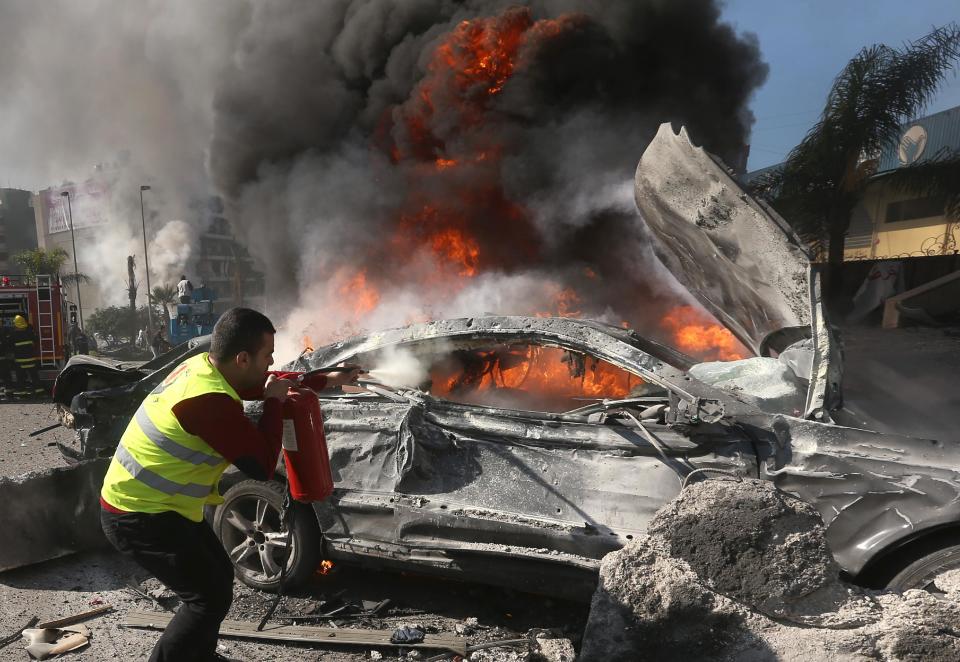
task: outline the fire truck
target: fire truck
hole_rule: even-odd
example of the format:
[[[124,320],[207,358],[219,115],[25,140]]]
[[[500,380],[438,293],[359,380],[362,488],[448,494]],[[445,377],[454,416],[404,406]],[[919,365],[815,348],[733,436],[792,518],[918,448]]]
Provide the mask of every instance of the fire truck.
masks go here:
[[[75,315],[76,306],[67,300],[63,285],[55,278],[49,275],[41,275],[29,277],[22,275],[0,274],[0,322],[6,329],[14,329],[14,316],[22,315],[32,324],[39,339],[37,352],[40,378],[44,383],[52,383],[70,355],[66,336],[70,318]]]

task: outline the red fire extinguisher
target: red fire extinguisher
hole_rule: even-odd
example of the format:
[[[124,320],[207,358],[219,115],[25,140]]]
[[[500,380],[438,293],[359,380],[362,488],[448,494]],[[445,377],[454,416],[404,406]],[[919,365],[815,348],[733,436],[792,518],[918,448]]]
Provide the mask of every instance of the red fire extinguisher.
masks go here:
[[[303,502],[321,501],[332,495],[333,483],[318,397],[312,390],[300,390],[290,393],[284,402],[283,410],[284,418],[293,421],[295,435],[283,434],[283,451],[290,493],[293,499]]]

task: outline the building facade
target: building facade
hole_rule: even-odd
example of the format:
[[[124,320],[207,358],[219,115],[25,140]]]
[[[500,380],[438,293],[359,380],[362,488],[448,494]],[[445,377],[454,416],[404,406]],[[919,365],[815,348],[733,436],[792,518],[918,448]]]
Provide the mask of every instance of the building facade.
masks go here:
[[[262,309],[264,300],[264,275],[256,269],[254,260],[245,248],[237,242],[233,235],[228,221],[223,214],[223,205],[219,198],[214,197],[209,200],[206,208],[205,231],[199,236],[199,249],[194,267],[194,275],[186,274],[193,279],[194,286],[204,285],[215,293],[214,312],[222,312],[231,306],[244,306]]]
[[[22,269],[14,260],[15,256],[21,252],[37,248],[38,244],[34,221],[34,211],[32,207],[32,192],[16,189],[0,189],[0,274],[19,274]]]
[[[960,220],[945,214],[946,199],[938,196],[920,196],[896,190],[890,183],[889,175],[900,168],[951,155],[960,156],[960,106],[912,121],[904,126],[898,143],[889,147],[879,155],[877,169],[860,203],[853,213],[846,243],[845,258],[849,260],[898,258],[956,254],[960,249]]]
[[[76,271],[91,276],[90,281],[66,287],[70,300],[75,303],[79,299],[86,315],[106,305],[101,291],[107,284],[101,283],[91,275],[97,265],[91,263],[92,258],[100,253],[98,248],[102,243],[104,233],[108,233],[111,216],[110,188],[100,178],[93,178],[81,184],[68,183],[60,186],[47,188],[34,194],[32,201],[35,233],[39,247],[49,252],[57,248],[63,249],[69,257],[60,274],[70,274],[74,272],[74,244],[76,248]],[[69,193],[69,204],[65,193]],[[122,255],[118,260],[126,259]],[[117,287],[124,287],[121,282]]]
[[[890,182],[890,175],[900,168],[948,156],[960,157],[960,106],[906,123],[903,127],[899,141],[871,159],[874,172],[860,201],[853,211],[845,243],[845,261],[953,255],[960,251],[960,220],[945,213],[946,199],[938,196],[920,196],[897,190]],[[780,165],[775,165],[748,173],[740,179],[747,184]]]

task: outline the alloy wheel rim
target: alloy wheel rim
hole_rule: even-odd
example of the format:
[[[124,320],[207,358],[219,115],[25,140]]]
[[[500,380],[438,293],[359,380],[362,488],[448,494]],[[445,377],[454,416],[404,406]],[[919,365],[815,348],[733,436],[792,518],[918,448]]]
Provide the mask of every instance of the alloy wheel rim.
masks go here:
[[[290,538],[288,530],[280,524],[280,512],[263,497],[252,496],[235,499],[229,504],[221,520],[221,539],[231,561],[239,570],[252,580],[263,583],[271,583],[279,580],[287,542]],[[287,565],[289,571],[296,553],[295,545],[291,544],[290,553]]]

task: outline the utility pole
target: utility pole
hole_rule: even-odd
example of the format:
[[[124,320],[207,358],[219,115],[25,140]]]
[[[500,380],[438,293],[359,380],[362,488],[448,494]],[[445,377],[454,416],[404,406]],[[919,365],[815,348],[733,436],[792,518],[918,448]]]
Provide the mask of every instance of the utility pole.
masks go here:
[[[148,337],[152,338],[153,329],[152,314],[152,303],[150,298],[152,293],[150,284],[149,267],[147,247],[147,242],[145,228],[145,221],[143,192],[151,189],[150,185],[140,185],[140,197],[142,226],[144,250],[144,257],[146,276],[148,323]]]
[[[82,304],[80,290],[80,283],[74,229],[72,218],[71,196],[69,191],[63,191],[60,195],[67,198],[69,229],[70,227],[74,266],[75,266],[74,277],[76,281],[77,293],[77,301],[79,313],[79,326],[82,331],[84,328]]]
[[[131,343],[135,342],[137,331],[139,327],[136,311],[136,302],[137,284],[135,280],[135,260],[134,256],[127,256],[128,285],[128,294],[131,312],[131,320],[132,326],[131,339]]]

